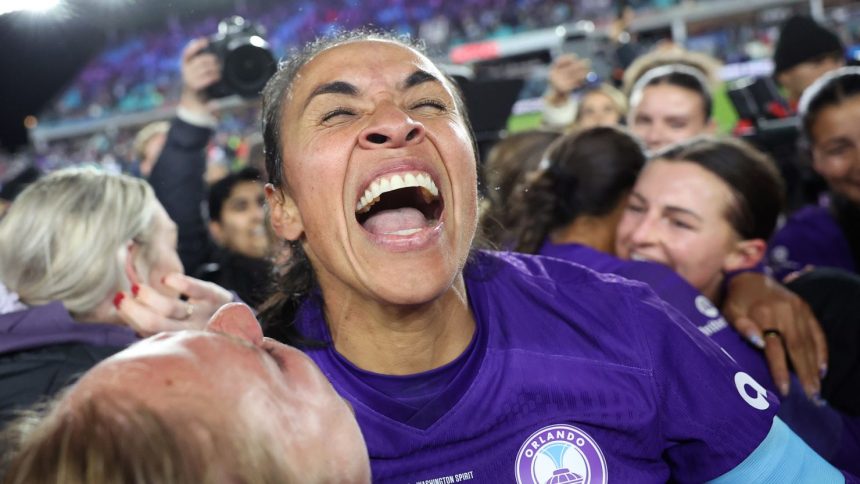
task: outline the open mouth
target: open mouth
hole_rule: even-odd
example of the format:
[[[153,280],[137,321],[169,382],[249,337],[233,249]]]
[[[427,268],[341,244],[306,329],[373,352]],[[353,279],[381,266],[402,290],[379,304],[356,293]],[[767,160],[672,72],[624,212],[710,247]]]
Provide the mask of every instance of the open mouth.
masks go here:
[[[387,235],[406,236],[414,234],[426,228],[436,226],[443,211],[443,202],[438,189],[429,174],[422,172],[409,172],[382,176],[370,184],[356,205],[356,219],[365,230],[376,235]]]

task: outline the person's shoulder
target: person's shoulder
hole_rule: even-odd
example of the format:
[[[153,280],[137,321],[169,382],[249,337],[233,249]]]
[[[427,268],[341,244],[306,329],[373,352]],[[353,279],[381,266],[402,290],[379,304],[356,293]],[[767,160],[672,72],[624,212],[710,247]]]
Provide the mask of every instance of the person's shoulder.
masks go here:
[[[480,253],[481,279],[475,279],[473,269],[467,284],[474,309],[497,330],[499,345],[515,347],[545,354],[607,362],[627,367],[650,368],[646,339],[639,333],[647,331],[660,333],[660,313],[655,313],[653,308],[661,309],[664,304],[646,284],[613,274],[601,273],[575,263],[549,257],[509,253]]]
[[[472,267],[468,274],[479,279],[498,277],[506,282],[516,284],[519,280],[531,285],[572,286],[576,285],[587,286],[592,285],[602,289],[628,290],[633,287],[640,287],[644,285],[612,273],[599,271],[586,266],[579,262],[548,256],[506,252],[480,251],[472,256]]]
[[[808,205],[799,209],[788,217],[786,221],[786,226],[799,225],[804,225],[828,223],[835,223],[835,220],[829,208],[825,206],[817,205]]]

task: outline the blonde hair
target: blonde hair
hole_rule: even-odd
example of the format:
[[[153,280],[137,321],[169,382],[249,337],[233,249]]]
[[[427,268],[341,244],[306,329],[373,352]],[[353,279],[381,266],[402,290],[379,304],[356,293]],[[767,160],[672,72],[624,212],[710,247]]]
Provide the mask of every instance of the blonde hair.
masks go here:
[[[719,75],[722,64],[718,59],[703,53],[690,51],[673,45],[672,47],[655,50],[636,59],[625,71],[623,77],[623,92],[628,98],[632,93],[634,86],[644,74],[658,67],[668,65],[682,65],[696,70],[701,73],[705,82],[705,87],[712,91],[721,83]]]
[[[600,93],[608,97],[619,113],[621,119],[624,119],[628,111],[628,106],[627,97],[619,90],[613,86],[607,83],[602,83],[594,87],[584,91],[580,96],[575,108],[574,121],[569,128],[574,129],[575,124],[578,122],[581,114],[582,102],[585,97],[593,93]]]
[[[134,139],[132,147],[133,153],[135,160],[141,160],[145,158],[146,152],[146,146],[150,139],[159,134],[165,134],[168,132],[170,124],[166,121],[157,121],[148,124],[141,129],[137,134]]]
[[[153,218],[158,203],[152,189],[145,181],[128,176],[112,174],[92,168],[69,168],[52,173],[29,186],[16,199],[0,223],[0,280],[27,305],[41,305],[58,299],[74,317],[86,316],[114,292],[128,288],[125,267],[128,243],[134,241],[142,245],[140,265],[146,271],[157,256],[150,243],[154,233]]]

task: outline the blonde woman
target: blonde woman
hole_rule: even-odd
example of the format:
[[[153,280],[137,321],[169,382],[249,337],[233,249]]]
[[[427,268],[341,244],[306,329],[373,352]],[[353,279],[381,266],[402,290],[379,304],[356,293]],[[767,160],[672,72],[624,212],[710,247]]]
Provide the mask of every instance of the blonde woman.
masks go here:
[[[93,169],[72,168],[55,172],[30,185],[17,199],[0,223],[0,414],[0,422],[11,417],[15,410],[56,392],[92,365],[145,335],[168,329],[201,327],[220,305],[231,300],[230,293],[217,286],[185,277],[176,250],[176,228],[145,181],[127,176],[110,174]]]

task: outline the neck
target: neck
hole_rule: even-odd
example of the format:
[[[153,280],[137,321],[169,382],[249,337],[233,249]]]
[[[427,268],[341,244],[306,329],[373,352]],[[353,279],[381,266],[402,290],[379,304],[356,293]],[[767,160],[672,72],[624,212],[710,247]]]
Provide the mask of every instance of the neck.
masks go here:
[[[120,317],[113,304],[112,299],[106,299],[92,310],[86,313],[72,316],[74,320],[80,323],[105,323],[121,325],[126,325]]]
[[[581,244],[609,254],[614,254],[614,248],[616,229],[622,213],[624,204],[620,203],[611,213],[601,216],[583,215],[578,217],[568,224],[552,231],[549,235],[550,241],[556,244],[575,243]]]
[[[370,301],[358,296],[338,298],[325,294],[325,313],[336,351],[360,368],[380,374],[403,375],[418,373],[440,367],[452,361],[465,351],[475,332],[475,322],[469,306],[462,273],[442,295],[431,301],[418,305],[398,306]]]

